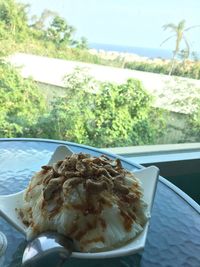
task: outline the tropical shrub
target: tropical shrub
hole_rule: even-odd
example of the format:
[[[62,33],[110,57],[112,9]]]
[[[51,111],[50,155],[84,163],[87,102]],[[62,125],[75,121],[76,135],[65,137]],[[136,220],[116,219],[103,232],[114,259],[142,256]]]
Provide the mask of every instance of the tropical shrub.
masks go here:
[[[160,114],[151,106],[152,100],[151,96],[144,90],[140,81],[129,79],[126,83],[119,85],[106,82],[102,83],[96,81],[79,70],[74,73],[66,77],[66,95],[59,97],[52,103],[52,111],[40,120],[37,127],[37,131],[40,132],[40,137],[46,137],[56,139],[61,139],[94,146],[103,147],[120,146],[146,144],[154,143],[160,133],[161,125]]]
[[[28,79],[23,79],[20,75],[17,70],[16,70],[8,64],[0,60],[0,137],[25,137],[29,136],[34,137],[32,134],[33,127],[35,126],[40,115],[45,112],[45,105],[44,98],[39,89],[34,82]]]

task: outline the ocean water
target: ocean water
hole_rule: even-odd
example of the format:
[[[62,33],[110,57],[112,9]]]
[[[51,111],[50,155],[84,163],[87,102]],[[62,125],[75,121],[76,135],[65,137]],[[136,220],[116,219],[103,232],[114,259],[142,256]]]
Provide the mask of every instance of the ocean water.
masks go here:
[[[140,56],[151,58],[157,58],[168,59],[172,58],[172,51],[163,49],[138,47],[134,47],[118,45],[104,44],[91,43],[89,46],[91,49],[103,50],[108,51],[113,51],[130,53],[139,55]]]

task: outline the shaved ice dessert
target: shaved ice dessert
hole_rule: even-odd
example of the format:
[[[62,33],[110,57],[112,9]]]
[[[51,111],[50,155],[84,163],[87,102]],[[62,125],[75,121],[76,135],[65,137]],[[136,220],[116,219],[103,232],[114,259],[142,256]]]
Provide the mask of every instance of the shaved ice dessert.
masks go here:
[[[51,166],[42,166],[40,171],[33,176],[24,194],[24,205],[20,213],[23,222],[27,227],[27,239],[30,240],[45,231],[56,231],[73,239],[76,249],[82,252],[92,252],[107,251],[125,244],[134,238],[137,234],[141,232],[147,220],[146,209],[147,206],[143,200],[142,189],[139,182],[132,173],[123,168],[120,159],[113,160],[104,155],[97,157],[87,154],[80,153],[68,156],[63,160],[59,161]]]

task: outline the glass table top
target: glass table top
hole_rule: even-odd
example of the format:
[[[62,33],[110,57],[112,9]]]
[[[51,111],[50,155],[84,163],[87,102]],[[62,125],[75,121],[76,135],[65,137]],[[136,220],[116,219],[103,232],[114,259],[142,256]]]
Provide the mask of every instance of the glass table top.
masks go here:
[[[169,182],[160,177],[157,187],[147,239],[144,251],[134,255],[114,259],[94,260],[70,259],[65,266],[111,266],[116,267],[120,266],[124,267],[145,266],[151,267],[160,266],[176,267],[181,266],[196,267],[200,267],[200,222],[199,209],[194,205],[189,202],[181,195],[177,193],[181,190],[175,190],[175,186],[171,187]],[[0,139],[0,195],[15,193],[25,188],[34,172],[40,169],[40,166],[47,163],[57,146],[67,144],[75,152],[88,152],[98,156],[103,152],[97,149],[78,145],[71,143],[47,140],[27,139]],[[8,247],[4,256],[0,258],[0,267],[21,266],[21,260],[23,251],[26,244],[24,236],[18,232],[0,217],[0,231],[4,233],[8,240]],[[123,166],[129,169],[138,168],[138,165],[134,165],[123,158]]]

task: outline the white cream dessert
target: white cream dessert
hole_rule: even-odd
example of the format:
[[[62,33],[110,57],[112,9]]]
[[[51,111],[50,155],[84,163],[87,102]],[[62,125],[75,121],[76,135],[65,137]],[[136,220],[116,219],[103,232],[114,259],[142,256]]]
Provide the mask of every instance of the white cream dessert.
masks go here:
[[[58,162],[52,166],[42,166],[41,170],[33,176],[29,185],[24,194],[24,206],[20,213],[23,221],[27,226],[27,239],[29,240],[41,233],[50,230],[58,232],[72,238],[78,250],[84,252],[95,252],[109,250],[124,244],[135,237],[138,233],[142,231],[144,225],[147,220],[146,213],[146,205],[142,199],[142,192],[140,184],[133,174],[122,167],[120,160],[112,160],[104,155],[97,157],[81,153],[67,157],[62,161]]]

